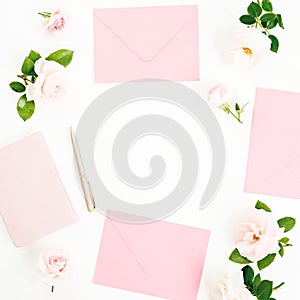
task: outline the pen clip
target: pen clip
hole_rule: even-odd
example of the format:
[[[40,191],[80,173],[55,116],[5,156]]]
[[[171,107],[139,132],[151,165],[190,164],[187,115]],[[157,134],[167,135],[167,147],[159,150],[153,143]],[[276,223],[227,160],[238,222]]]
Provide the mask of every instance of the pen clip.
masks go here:
[[[76,164],[79,175],[80,181],[86,204],[87,210],[90,212],[94,211],[96,207],[94,197],[90,183],[86,175],[85,174],[84,167],[81,158],[78,144],[77,143],[73,129],[70,126],[70,132],[73,150]]]

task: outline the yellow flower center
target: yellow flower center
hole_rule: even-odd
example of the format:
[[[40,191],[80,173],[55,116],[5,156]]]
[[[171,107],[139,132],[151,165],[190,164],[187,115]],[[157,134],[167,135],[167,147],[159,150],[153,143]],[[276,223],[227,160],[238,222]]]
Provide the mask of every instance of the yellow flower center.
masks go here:
[[[262,234],[263,234],[261,230],[260,229],[257,236],[254,232],[253,236],[253,240],[254,242],[258,242],[261,238]]]
[[[249,56],[252,56],[253,54],[253,53],[251,49],[247,47],[244,47],[242,48],[245,54]]]

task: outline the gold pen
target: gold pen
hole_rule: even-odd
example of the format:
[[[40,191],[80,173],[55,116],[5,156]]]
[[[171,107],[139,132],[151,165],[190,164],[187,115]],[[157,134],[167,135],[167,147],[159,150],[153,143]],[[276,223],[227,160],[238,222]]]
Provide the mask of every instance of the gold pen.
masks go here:
[[[86,204],[87,210],[90,212],[94,211],[96,207],[94,197],[90,183],[85,173],[85,172],[81,157],[78,144],[77,143],[73,129],[70,126],[70,132],[73,150],[76,164],[79,175],[80,181]]]

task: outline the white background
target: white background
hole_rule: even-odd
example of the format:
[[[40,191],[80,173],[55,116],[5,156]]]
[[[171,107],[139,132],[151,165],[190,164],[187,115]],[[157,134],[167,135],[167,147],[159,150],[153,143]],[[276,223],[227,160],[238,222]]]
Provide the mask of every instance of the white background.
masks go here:
[[[15,248],[10,240],[3,222],[0,220],[0,299],[10,300],[61,299],[113,300],[138,299],[148,300],[157,298],[92,284],[91,282],[99,246],[104,218],[100,213],[86,213],[84,202],[77,184],[74,170],[72,152],[69,136],[69,125],[76,126],[81,115],[90,102],[114,84],[95,84],[93,77],[93,23],[92,12],[93,8],[184,4],[199,4],[200,45],[200,82],[184,83],[205,98],[207,89],[211,84],[229,80],[239,91],[239,100],[243,102],[252,101],[243,116],[245,123],[241,125],[221,111],[215,111],[224,133],[227,151],[227,168],[222,186],[213,203],[202,212],[197,209],[201,195],[201,183],[188,203],[167,219],[173,222],[208,229],[212,232],[202,279],[197,299],[207,300],[222,273],[232,269],[239,270],[240,266],[236,266],[227,259],[234,246],[234,238],[236,227],[254,204],[258,198],[269,204],[278,218],[288,215],[300,218],[300,202],[296,199],[285,199],[259,195],[244,194],[243,189],[255,88],[259,86],[300,92],[299,77],[300,70],[299,55],[300,48],[298,14],[298,0],[282,1],[273,0],[274,8],[282,14],[286,29],[277,33],[281,44],[279,53],[269,55],[264,65],[253,71],[240,70],[225,60],[224,55],[225,44],[232,31],[239,26],[238,18],[245,12],[249,1],[200,1],[134,0],[64,1],[10,0],[3,4],[0,22],[1,36],[0,63],[1,67],[0,80],[0,114],[0,147],[36,131],[42,131],[79,219],[78,223],[23,248]],[[15,107],[18,95],[9,89],[8,84],[15,79],[24,58],[32,48],[45,56],[59,48],[67,48],[75,51],[73,62],[68,68],[70,87],[64,100],[53,105],[38,109],[32,119],[25,123],[18,117]],[[36,279],[37,259],[40,251],[49,248],[66,248],[72,253],[75,265],[74,277],[67,286],[57,287],[55,293],[51,294],[49,288]],[[284,280],[287,284],[275,294],[275,299],[295,299],[298,289],[300,260],[297,259],[300,248],[299,228],[290,234],[294,247],[288,250],[285,257],[276,261],[265,273],[266,277],[273,278],[277,284]],[[58,36],[51,38],[43,36],[41,26],[43,19],[36,12],[49,11],[61,6],[66,8],[72,16],[72,21],[67,29]],[[203,154],[204,148],[198,152]],[[200,171],[205,175],[205,169]]]

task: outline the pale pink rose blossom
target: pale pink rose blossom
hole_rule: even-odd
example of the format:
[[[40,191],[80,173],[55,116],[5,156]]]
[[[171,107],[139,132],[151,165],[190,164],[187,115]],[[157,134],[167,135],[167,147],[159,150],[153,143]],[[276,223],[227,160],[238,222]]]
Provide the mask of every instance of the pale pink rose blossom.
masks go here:
[[[240,224],[240,226],[237,235],[237,248],[242,256],[243,256],[254,262],[261,260],[263,258],[269,254],[275,253],[279,250],[278,241],[282,236],[284,230],[281,228],[279,228],[277,221],[271,213],[263,210],[257,210],[252,213],[248,221]]]
[[[260,30],[256,28],[243,28],[233,34],[229,42],[228,50],[227,54],[236,65],[243,68],[252,68],[257,65],[261,63],[265,56],[269,52],[270,46],[270,40],[266,36],[262,34]]]
[[[247,289],[243,283],[241,272],[240,272],[232,274],[226,273],[220,281],[216,289],[212,300],[256,300],[256,297],[251,294],[249,290],[247,290]]]
[[[51,13],[51,15],[47,20],[45,24],[46,29],[46,33],[49,35],[52,35],[58,32],[62,31],[68,22],[70,18],[65,12],[59,9]]]
[[[229,92],[227,86],[224,84],[218,84],[216,85],[211,87],[208,91],[208,103],[213,106],[217,107],[221,106],[224,103],[229,101]]]
[[[35,71],[38,76],[34,84],[30,83],[27,87],[26,92],[27,99],[30,100],[40,101],[45,103],[54,101],[61,98],[65,94],[66,90],[67,83],[66,79],[65,68],[57,62],[52,61],[48,61],[44,59],[40,58],[35,64]]]
[[[68,252],[64,250],[47,250],[49,251],[42,252],[39,258],[39,270],[41,277],[42,281],[53,286],[57,284],[57,283],[61,283],[69,279],[71,270],[70,256]]]

